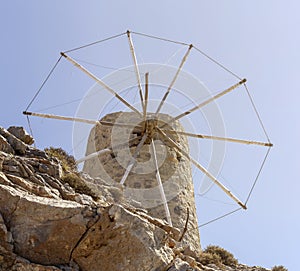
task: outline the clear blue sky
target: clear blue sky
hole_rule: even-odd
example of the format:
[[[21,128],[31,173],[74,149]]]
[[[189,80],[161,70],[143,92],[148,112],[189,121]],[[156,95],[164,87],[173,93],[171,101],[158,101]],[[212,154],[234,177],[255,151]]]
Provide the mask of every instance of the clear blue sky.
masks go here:
[[[239,213],[201,229],[202,246],[217,244],[229,250],[243,263],[268,267],[281,264],[293,271],[298,270],[300,216],[299,216],[300,196],[299,168],[300,162],[299,151],[300,147],[299,106],[299,85],[297,81],[299,75],[300,45],[299,29],[300,21],[299,13],[300,5],[296,0],[239,1],[235,0],[219,1],[215,0],[205,1],[122,1],[64,1],[52,0],[36,1],[4,1],[1,6],[0,16],[1,40],[1,88],[0,125],[7,128],[11,125],[21,125],[27,127],[26,118],[21,114],[59,55],[59,52],[131,29],[135,31],[147,33],[195,44],[235,72],[248,79],[248,84],[274,146],[249,204],[249,211]],[[45,147],[61,140],[61,145],[68,146],[67,138],[62,131],[53,131],[46,136],[38,138],[38,146]],[[47,123],[37,122],[37,129],[42,130]]]

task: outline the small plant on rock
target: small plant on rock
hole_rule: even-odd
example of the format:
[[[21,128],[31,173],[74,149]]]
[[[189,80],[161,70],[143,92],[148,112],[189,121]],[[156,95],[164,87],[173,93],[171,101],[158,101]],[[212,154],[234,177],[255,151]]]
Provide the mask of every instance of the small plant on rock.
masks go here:
[[[211,260],[213,262],[209,262],[216,264],[218,267],[220,264],[223,265],[233,267],[237,266],[238,263],[237,259],[234,258],[233,254],[222,248],[218,246],[209,245],[202,253],[202,257],[200,254],[200,259],[201,263],[205,264],[201,258],[202,258],[204,254],[204,258],[206,262],[207,261]]]
[[[205,265],[212,264],[213,264],[219,267],[222,267],[221,257],[218,255],[213,253],[213,254],[204,251],[200,253],[200,260],[201,264]]]
[[[61,148],[58,148],[50,147],[45,149],[45,153],[52,158],[57,159],[60,163],[62,167],[63,171],[63,176],[62,174],[61,181],[64,183],[68,183],[77,193],[89,195],[94,199],[98,199],[100,194],[97,191],[97,189],[95,185],[87,183],[81,177],[79,171],[78,173],[76,162],[73,156],[70,155],[65,151]]]
[[[289,270],[285,268],[285,267],[281,265],[279,266],[275,266],[270,270],[273,271],[287,271]]]
[[[63,183],[67,183],[72,187],[73,187],[76,192],[82,194],[90,195],[93,199],[98,199],[100,194],[97,189],[93,184],[86,183],[79,175],[79,173],[68,173],[63,175],[62,179],[61,179]]]
[[[77,167],[76,162],[73,156],[68,154],[68,153],[61,148],[48,147],[50,148],[45,148],[45,150],[46,154],[50,156],[51,158],[55,158],[58,159],[61,164],[62,167],[64,172],[77,172]]]

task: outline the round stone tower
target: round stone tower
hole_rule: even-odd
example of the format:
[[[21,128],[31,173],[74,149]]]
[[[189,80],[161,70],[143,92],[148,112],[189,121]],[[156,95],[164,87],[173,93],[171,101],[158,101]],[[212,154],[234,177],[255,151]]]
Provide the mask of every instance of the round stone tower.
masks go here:
[[[129,199],[132,204],[141,208],[145,208],[151,216],[166,220],[167,219],[157,179],[157,174],[154,157],[156,157],[160,175],[167,201],[173,226],[181,230],[185,229],[185,225],[187,218],[187,209],[189,209],[189,217],[187,230],[182,241],[184,245],[189,245],[193,250],[197,251],[201,250],[194,196],[194,190],[190,163],[188,159],[180,154],[171,142],[167,140],[154,127],[159,127],[175,142],[186,152],[189,152],[188,141],[186,137],[175,132],[184,130],[178,121],[170,121],[173,119],[169,115],[163,114],[156,116],[147,113],[146,122],[143,117],[133,112],[115,112],[107,115],[100,120],[101,124],[94,126],[90,133],[86,153],[88,155],[107,148],[111,148],[112,152],[107,152],[91,159],[85,161],[83,171],[88,173],[92,177],[99,177],[113,185],[120,182],[124,184],[124,196]],[[129,167],[132,162],[137,146],[144,137],[144,144],[138,153],[133,166]],[[154,141],[155,155],[154,155],[152,145]],[[129,173],[126,178],[126,168]],[[143,136],[147,132],[147,137]]]

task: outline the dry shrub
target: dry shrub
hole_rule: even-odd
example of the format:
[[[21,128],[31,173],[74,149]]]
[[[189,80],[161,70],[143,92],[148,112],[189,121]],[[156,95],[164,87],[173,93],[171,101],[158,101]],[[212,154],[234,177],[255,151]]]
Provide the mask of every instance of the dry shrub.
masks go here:
[[[74,189],[77,193],[84,194],[91,196],[94,199],[98,199],[101,195],[101,193],[100,193],[95,185],[91,183],[88,183],[80,177],[78,173],[77,173],[71,172],[73,173],[68,173],[64,174],[62,178],[61,177],[62,182],[67,183]]]
[[[77,167],[76,162],[73,156],[68,154],[68,153],[61,148],[60,148],[48,147],[50,148],[46,148],[45,151],[51,158],[55,158],[58,159],[65,173],[66,172],[77,172]]]
[[[285,267],[281,265],[279,266],[275,266],[270,270],[273,271],[287,271],[289,270],[285,268]]]
[[[209,245],[202,253],[201,252],[200,259],[201,263],[206,264],[203,261],[206,261],[210,263],[216,264],[217,266],[224,265],[228,266],[233,267],[237,266],[238,262],[237,259],[234,258],[233,254],[222,248],[218,246]]]
[[[219,267],[222,267],[221,258],[219,255],[213,253],[213,254],[206,252],[201,252],[200,255],[200,260],[201,264],[205,265],[212,264],[213,264]]]

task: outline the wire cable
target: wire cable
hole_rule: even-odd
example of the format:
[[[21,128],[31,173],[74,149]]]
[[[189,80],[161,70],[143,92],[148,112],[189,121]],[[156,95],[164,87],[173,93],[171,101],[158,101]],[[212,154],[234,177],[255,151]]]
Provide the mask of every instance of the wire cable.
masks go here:
[[[238,211],[242,210],[242,208],[237,208],[239,209],[236,209],[223,215],[209,221],[202,224],[197,227],[198,228],[200,228],[207,225],[217,221],[224,218],[237,212]]]
[[[72,52],[74,51],[88,47],[96,44],[110,40],[121,36],[127,33],[128,32],[126,32],[112,36],[108,38],[107,38],[94,42],[84,45],[77,47],[63,52],[66,53]]]
[[[254,101],[248,89],[246,84],[244,84],[246,91],[252,105],[256,115],[262,128],[267,139],[269,143],[271,143],[269,137],[267,133],[264,125],[260,116],[256,107],[254,103]]]
[[[223,69],[235,77],[240,80],[241,80],[243,79],[232,71],[227,68],[219,62],[215,60],[215,59],[211,57],[207,54],[205,53],[197,47],[195,46],[194,45],[194,49],[200,53],[211,61],[216,64]]]
[[[28,114],[26,117],[28,125],[30,132],[32,138],[34,139],[34,137],[31,125],[30,120]],[[34,146],[36,149],[36,144],[34,140]]]
[[[245,204],[246,206],[250,198],[257,183],[259,177],[261,173],[266,161],[271,149],[271,147],[269,147],[267,152],[262,163],[257,175],[254,182],[252,186],[245,202]]]
[[[53,67],[50,71],[46,78],[43,82],[42,84],[34,96],[25,110],[26,111],[27,111],[37,97],[48,80],[54,71],[60,61],[62,57],[61,55]]]
[[[168,42],[177,44],[181,45],[185,45],[189,46],[189,44],[187,43],[176,41],[160,37],[155,36],[142,33],[138,32],[131,31],[131,33],[142,36],[150,38],[159,40]]]

